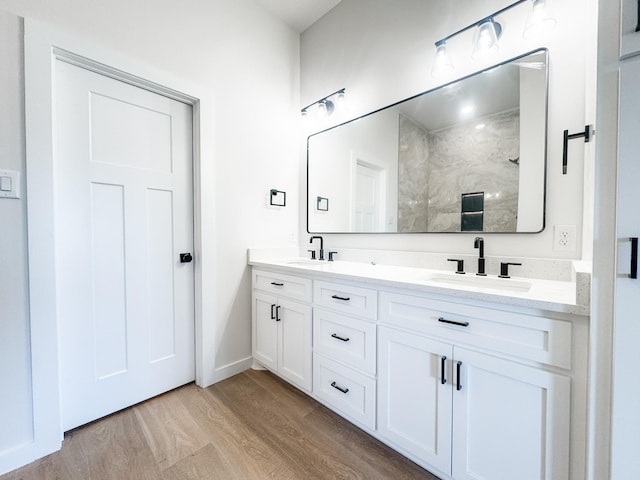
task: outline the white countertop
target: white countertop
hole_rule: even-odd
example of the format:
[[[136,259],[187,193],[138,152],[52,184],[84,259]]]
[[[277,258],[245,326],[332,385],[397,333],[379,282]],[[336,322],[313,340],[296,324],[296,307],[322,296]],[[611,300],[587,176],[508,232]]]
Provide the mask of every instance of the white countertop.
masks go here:
[[[401,266],[376,264],[338,260],[333,262],[313,260],[295,257],[269,259],[261,257],[254,258],[250,255],[249,264],[253,266],[279,270],[285,273],[309,275],[324,279],[347,280],[367,282],[389,287],[404,288],[430,293],[517,306],[578,315],[589,315],[589,304],[578,304],[575,298],[585,298],[585,295],[577,295],[577,289],[582,288],[573,281],[564,281],[517,277],[502,279],[493,274],[482,278],[471,273],[460,275],[447,271]]]

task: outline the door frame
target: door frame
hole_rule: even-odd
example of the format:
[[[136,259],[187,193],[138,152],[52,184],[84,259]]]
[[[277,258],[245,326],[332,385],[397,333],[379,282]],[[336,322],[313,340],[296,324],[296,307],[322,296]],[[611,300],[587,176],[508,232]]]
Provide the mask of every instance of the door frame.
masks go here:
[[[192,105],[193,135],[194,266],[195,347],[196,383],[204,388],[216,381],[214,325],[203,318],[214,318],[216,257],[214,232],[215,220],[211,214],[204,215],[202,206],[214,204],[214,190],[211,186],[215,173],[213,162],[213,143],[210,136],[201,135],[201,132],[213,131],[212,93],[204,87],[169,72],[159,70],[130,57],[111,51],[75,35],[36,20],[25,19],[25,100],[26,160],[28,231],[32,403],[33,415],[33,441],[15,450],[12,460],[16,467],[60,449],[63,437],[61,421],[58,349],[58,325],[56,301],[55,223],[54,186],[55,157],[54,152],[55,63],[60,60]]]

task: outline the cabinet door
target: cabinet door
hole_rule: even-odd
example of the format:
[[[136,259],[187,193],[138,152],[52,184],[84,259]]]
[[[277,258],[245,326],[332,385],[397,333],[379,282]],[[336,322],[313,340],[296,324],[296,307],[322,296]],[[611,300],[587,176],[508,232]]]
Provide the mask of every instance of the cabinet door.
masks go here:
[[[252,350],[254,358],[266,367],[275,371],[277,370],[278,348],[278,323],[275,317],[277,302],[276,297],[260,292],[253,292],[252,324]]]
[[[455,347],[454,356],[453,415],[453,447],[452,476],[457,480],[474,479],[562,480],[568,478],[569,464],[570,381],[567,377]],[[457,363],[461,362],[459,379]]]
[[[287,380],[308,391],[311,390],[312,369],[311,360],[312,334],[311,307],[288,300],[278,299],[279,308],[278,318],[280,319],[278,337],[279,348],[278,355],[278,373]]]
[[[453,349],[450,345],[396,330],[380,327],[379,337],[378,425],[381,435],[414,456],[449,475],[451,466],[451,440],[452,402],[451,373],[450,368]]]
[[[640,384],[637,380],[637,367],[640,362],[640,324],[638,320],[640,308],[640,279],[630,278],[631,266],[632,259],[630,238],[640,238],[640,215],[637,198],[640,179],[640,57],[623,64],[620,69],[619,143],[618,150],[617,254],[618,264],[615,285],[615,316],[613,328],[613,376],[611,442],[611,478],[628,479],[640,479],[640,456],[637,448],[640,443],[640,416],[638,412],[640,393]]]

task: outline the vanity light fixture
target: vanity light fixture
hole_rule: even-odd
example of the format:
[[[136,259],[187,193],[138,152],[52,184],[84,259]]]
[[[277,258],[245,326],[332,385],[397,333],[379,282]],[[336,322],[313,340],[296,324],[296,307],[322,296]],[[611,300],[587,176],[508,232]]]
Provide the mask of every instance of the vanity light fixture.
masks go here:
[[[435,42],[436,56],[432,70],[432,75],[437,77],[450,72],[455,68],[446,50],[446,45],[449,40],[458,35],[471,29],[475,29],[471,58],[477,58],[483,55],[497,51],[499,47],[499,41],[502,31],[502,25],[494,18],[516,6],[526,2],[530,3],[532,9],[526,21],[523,33],[524,38],[531,38],[541,31],[546,31],[555,27],[556,21],[550,10],[549,4],[551,0],[519,0]]]
[[[346,89],[343,88],[314,102],[301,109],[301,116],[306,119],[314,108],[317,110],[317,117],[320,119],[324,119],[331,115],[334,111],[343,109],[345,102],[345,95]]]

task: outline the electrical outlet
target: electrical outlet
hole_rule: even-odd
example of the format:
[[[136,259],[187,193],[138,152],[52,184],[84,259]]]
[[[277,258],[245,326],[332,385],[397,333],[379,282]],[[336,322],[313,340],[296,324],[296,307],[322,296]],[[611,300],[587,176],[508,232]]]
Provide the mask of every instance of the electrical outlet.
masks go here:
[[[576,242],[577,230],[575,225],[556,225],[554,228],[554,250],[559,251],[576,252]]]

